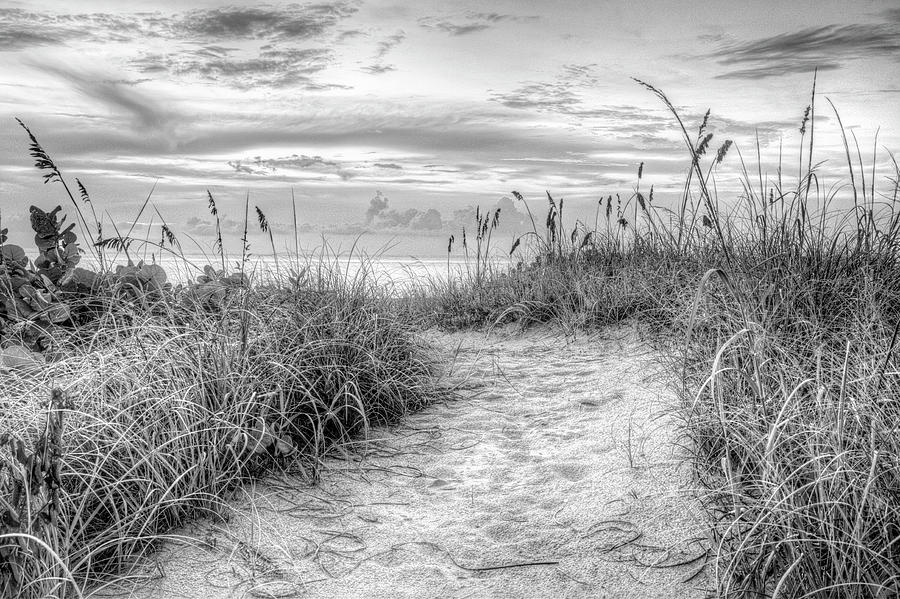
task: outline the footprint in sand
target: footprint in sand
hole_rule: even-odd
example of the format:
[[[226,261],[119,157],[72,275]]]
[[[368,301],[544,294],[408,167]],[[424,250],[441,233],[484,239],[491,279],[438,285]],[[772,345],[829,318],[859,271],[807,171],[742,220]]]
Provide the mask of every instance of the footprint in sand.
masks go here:
[[[234,538],[265,553],[267,567],[279,577],[300,583],[304,599],[388,599],[432,597],[528,599],[535,598],[699,599],[705,596],[703,571],[687,585],[697,566],[650,568],[636,561],[644,550],[682,547],[705,530],[700,507],[684,498],[689,476],[672,469],[653,477],[638,475],[609,427],[631,422],[635,431],[652,430],[654,443],[646,445],[646,460],[677,462],[674,426],[654,419],[667,390],[645,378],[647,366],[632,338],[578,344],[527,334],[505,339],[464,332],[435,340],[447,348],[478,347],[478,351],[460,353],[450,382],[479,382],[449,410],[438,405],[428,408],[394,432],[381,431],[384,443],[403,448],[365,458],[368,477],[352,476],[341,461],[334,471],[323,470],[319,487],[311,489],[298,482],[283,487],[284,506],[261,483],[254,502],[231,520]],[[250,593],[264,577],[250,571],[244,580],[235,581],[234,550],[210,556],[190,546],[164,564],[165,573],[122,595],[131,599],[224,599],[271,594]],[[315,517],[289,511],[321,495],[324,512]],[[440,434],[418,438],[408,434],[423,424]],[[317,550],[294,551],[304,538]]]
[[[456,489],[456,483],[461,482],[456,480],[452,481],[448,481],[443,479],[436,479],[428,485],[428,489],[442,491],[451,491]]]
[[[565,479],[572,482],[577,482],[585,478],[584,466],[577,464],[571,464],[561,463],[554,466],[553,470]]]

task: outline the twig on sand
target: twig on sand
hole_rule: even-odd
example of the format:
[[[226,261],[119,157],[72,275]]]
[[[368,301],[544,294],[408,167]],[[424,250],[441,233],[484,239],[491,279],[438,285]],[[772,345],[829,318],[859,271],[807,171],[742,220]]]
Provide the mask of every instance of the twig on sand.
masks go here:
[[[555,560],[541,561],[516,562],[492,566],[475,567],[471,567],[460,564],[447,549],[435,543],[427,541],[412,541],[393,545],[390,549],[367,557],[356,565],[353,569],[361,565],[362,561],[367,561],[379,556],[392,553],[410,546],[416,546],[427,547],[445,555],[453,564],[463,570],[480,572],[521,567],[551,565],[557,565],[561,562]]]
[[[558,565],[560,561],[533,561],[529,562],[519,562],[494,566],[476,567],[468,567],[455,562],[458,567],[470,571],[487,571],[512,568],[529,566],[552,565]]]

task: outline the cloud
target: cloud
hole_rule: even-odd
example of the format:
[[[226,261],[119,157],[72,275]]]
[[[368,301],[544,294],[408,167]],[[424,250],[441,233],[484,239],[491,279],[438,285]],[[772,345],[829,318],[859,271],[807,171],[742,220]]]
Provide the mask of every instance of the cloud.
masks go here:
[[[383,58],[395,47],[405,40],[406,36],[404,31],[401,30],[379,42],[376,48],[375,59],[378,60]]]
[[[342,226],[343,232],[361,232],[365,230],[394,231],[404,230],[415,231],[442,231],[444,223],[440,212],[433,208],[424,211],[413,208],[402,211],[389,208],[389,200],[381,191],[377,191],[375,196],[371,200],[365,213],[363,222]]]
[[[320,156],[313,156],[292,154],[291,156],[265,159],[258,156],[251,159],[240,159],[227,162],[236,172],[251,175],[258,175],[265,176],[276,173],[280,170],[298,169],[303,170],[311,170],[316,172],[338,176],[342,180],[350,180],[354,176],[352,172],[344,169],[341,164],[334,161],[327,160]]]
[[[310,91],[346,87],[315,81],[313,76],[331,65],[334,59],[332,48],[334,30],[340,22],[356,12],[355,5],[337,1],[303,5],[291,4],[282,6],[230,7],[195,10],[164,16],[158,13],[132,13],[124,15],[34,12],[17,9],[0,9],[0,51],[22,51],[38,46],[64,45],[75,40],[96,43],[124,42],[139,48],[142,41],[166,41],[166,53],[146,53],[125,58],[129,65],[145,74],[189,75],[241,88],[297,86]],[[395,35],[384,40],[377,51],[381,56],[403,39]],[[259,47],[248,45],[246,40],[257,40],[264,43]],[[306,42],[305,48],[295,47],[297,42]],[[309,42],[320,42],[319,47],[309,47]]]
[[[529,82],[521,85],[517,88],[508,92],[496,93],[492,94],[489,99],[511,108],[546,110],[561,112],[566,112],[573,107],[579,105],[582,101],[575,91],[564,84],[551,82]]]
[[[89,39],[95,41],[131,41],[140,37],[151,37],[195,43],[228,40],[263,40],[271,43],[305,41],[323,38],[342,21],[357,12],[358,8],[346,2],[337,1],[302,5],[290,4],[281,6],[261,5],[254,7],[229,7],[193,10],[171,15],[141,12],[124,14],[31,12],[14,8],[0,8],[0,50],[19,50],[38,45],[59,45],[75,39]]]
[[[80,36],[77,28],[61,26],[47,22],[41,15],[20,9],[10,8],[0,9],[0,51],[16,51],[32,48],[36,46],[59,45],[70,39],[76,38]]]
[[[452,20],[435,17],[423,17],[418,20],[419,25],[425,28],[440,31],[453,36],[460,36],[480,32],[494,27],[501,22],[524,22],[536,20],[537,17],[493,13],[469,12]]]
[[[304,5],[294,4],[276,7],[263,5],[251,8],[235,7],[196,10],[185,13],[174,23],[172,29],[181,37],[207,39],[260,39],[282,41],[308,40],[320,36],[344,19],[355,13],[358,9],[344,2],[332,2]]]
[[[682,149],[682,142],[671,134],[674,123],[670,114],[658,107],[648,110],[647,106],[609,105],[606,101],[593,99],[590,94],[603,80],[604,76],[595,63],[565,65],[552,81],[526,81],[510,91],[493,91],[488,99],[509,108],[561,115],[574,125],[596,134],[616,139],[624,146],[629,146],[633,149],[666,149],[678,151]],[[799,126],[799,122],[767,121],[748,122],[713,114],[710,123],[710,130],[715,131],[717,138],[722,131],[730,137],[755,136],[758,132],[761,142],[777,141],[782,132]],[[704,114],[680,111],[681,116],[687,124],[700,124]]]
[[[360,69],[370,74],[378,75],[397,70],[395,66],[390,64],[385,64],[383,60],[390,51],[405,40],[406,36],[405,31],[399,30],[398,32],[385,38],[377,44],[373,58],[374,63]]]
[[[191,52],[176,54],[159,54],[147,55],[131,63],[144,73],[166,71],[178,75],[191,75],[205,80],[225,83],[240,89],[249,89],[259,87],[274,87],[300,86],[309,89],[336,87],[314,81],[311,76],[324,70],[333,62],[333,53],[326,48],[286,49],[271,48],[263,50],[255,57],[243,58],[233,57],[231,49],[218,47],[205,47]]]
[[[215,238],[217,234],[217,224],[215,219],[206,217],[191,216],[179,225],[176,231],[177,236],[183,233],[193,237]],[[244,232],[244,221],[227,217],[222,217],[220,212],[220,217],[218,225],[224,240],[240,238]],[[275,234],[294,234],[294,223],[281,223],[269,219],[269,229]],[[247,230],[248,235],[258,235],[263,234],[254,218],[253,222],[249,223]],[[306,233],[314,231],[315,227],[308,223],[298,223],[297,229],[299,233]]]
[[[121,16],[101,13],[85,14],[63,14],[32,12],[14,8],[0,8],[0,51],[18,51],[31,49],[37,46],[65,45],[70,42],[80,40],[91,40],[101,42],[129,41],[137,35],[148,34],[146,14],[125,15]]]
[[[579,111],[583,101],[577,90],[594,88],[601,79],[596,63],[565,65],[553,81],[537,82],[523,82],[519,87],[507,92],[494,92],[488,99],[511,108],[530,109],[573,114]]]
[[[377,191],[375,196],[371,199],[361,221],[331,228],[331,233],[352,234],[359,234],[370,231],[402,233],[406,232],[431,233],[457,233],[464,228],[471,231],[474,226],[475,207],[471,206],[454,210],[450,216],[443,215],[439,210],[432,208],[423,210],[412,208],[400,211],[390,207],[389,199],[381,191]],[[512,199],[504,196],[481,212],[493,214],[496,210],[500,210],[499,222],[503,230],[522,231],[530,222],[526,211],[521,211]]]
[[[173,132],[176,119],[175,113],[161,105],[158,100],[140,92],[131,85],[108,78],[104,73],[87,71],[70,68],[63,69],[57,66],[44,63],[30,62],[34,68],[55,76],[66,81],[84,95],[99,102],[114,111],[127,115],[136,129],[168,134]]]
[[[729,69],[717,78],[759,79],[803,72],[810,72],[817,67],[821,70],[834,70],[853,60],[876,57],[894,57],[900,55],[900,21],[889,11],[885,16],[892,18],[893,22],[866,24],[831,25],[782,34],[746,42],[726,43],[709,55]]]
[[[388,200],[379,190],[371,201],[365,215],[365,223],[371,223],[375,218],[375,217],[387,210]]]
[[[376,75],[386,73],[397,70],[394,65],[377,64],[373,64],[362,68],[363,71]]]
[[[268,159],[263,159],[259,156],[255,157],[251,160],[237,160],[229,161],[227,164],[240,171],[256,174],[267,174],[267,171],[274,172],[281,168],[298,168],[302,169],[317,168],[323,167],[336,169],[340,167],[338,163],[326,160],[320,156],[311,156],[294,154],[288,157],[284,157]]]
[[[203,219],[195,216],[187,219],[184,224],[181,230],[185,233],[192,236],[216,236],[218,231],[215,220]],[[219,224],[222,235],[230,234],[241,233],[243,229],[242,223],[235,220],[225,218],[220,220]]]
[[[723,74],[716,76],[717,79],[734,79],[757,80],[772,77],[800,73],[811,73],[815,70],[822,71],[828,71],[840,69],[841,65],[835,62],[826,63],[814,61],[800,61],[798,60],[791,63],[783,63],[775,65],[761,65],[748,68],[731,70]]]
[[[338,35],[336,39],[338,42],[342,42],[348,39],[354,38],[367,35],[363,31],[356,29],[351,30],[347,30],[343,31]]]

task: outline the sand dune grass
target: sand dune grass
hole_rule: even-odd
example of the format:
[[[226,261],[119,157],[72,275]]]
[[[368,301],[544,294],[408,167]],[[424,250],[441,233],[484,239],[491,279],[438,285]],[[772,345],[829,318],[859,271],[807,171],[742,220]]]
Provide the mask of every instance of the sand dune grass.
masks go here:
[[[371,423],[391,421],[422,405],[434,394],[427,350],[415,340],[409,327],[387,312],[384,295],[361,275],[350,281],[324,264],[321,274],[296,287],[249,286],[232,290],[217,311],[170,302],[154,314],[122,304],[107,312],[92,334],[60,348],[61,360],[0,380],[0,432],[3,440],[0,506],[4,511],[4,534],[0,534],[0,595],[23,597],[63,596],[102,583],[106,574],[122,572],[159,537],[189,519],[215,513],[234,489],[251,477],[292,462],[301,464],[312,478],[324,453],[363,432]],[[63,390],[48,407],[52,387]]]
[[[633,196],[614,205],[612,197],[600,200],[596,223],[564,225],[562,200],[547,196],[547,218],[513,248],[522,257],[517,267],[454,283],[432,281],[409,306],[411,311],[442,326],[491,326],[503,321],[554,322],[572,332],[632,317],[669,356],[680,377],[685,431],[692,440],[697,478],[711,519],[718,552],[711,566],[716,594],[723,597],[888,597],[900,593],[900,361],[895,352],[900,328],[900,218],[897,162],[889,155],[889,172],[876,177],[875,166],[852,157],[847,143],[848,184],[824,188],[812,159],[812,121],[799,161],[798,178],[790,182],[745,169],[744,192],[736,201],[721,202],[715,191],[715,167],[733,147],[728,140],[712,155],[706,117],[692,136],[665,95],[647,85],[671,110],[684,135],[690,159],[682,203],[673,210],[659,209],[641,189],[641,168]]]

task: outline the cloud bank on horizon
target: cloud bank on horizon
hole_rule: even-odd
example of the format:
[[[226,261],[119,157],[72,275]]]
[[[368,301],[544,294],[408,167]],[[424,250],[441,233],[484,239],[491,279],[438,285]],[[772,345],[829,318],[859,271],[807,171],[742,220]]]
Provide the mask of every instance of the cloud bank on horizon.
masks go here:
[[[757,138],[773,176],[780,146],[788,157],[799,141],[798,127],[818,68],[818,93],[832,99],[869,154],[879,125],[878,145],[896,150],[900,132],[896,101],[900,86],[900,11],[892,1],[761,3],[598,2],[567,0],[557,2],[459,1],[328,0],[312,3],[234,4],[213,0],[161,1],[149,12],[137,2],[82,1],[66,3],[0,1],[0,90],[0,213],[6,223],[30,204],[65,203],[59,189],[41,185],[26,153],[27,143],[12,117],[23,118],[67,174],[84,181],[115,223],[131,217],[155,183],[153,201],[169,220],[204,236],[206,188],[222,198],[222,212],[236,221],[248,191],[274,223],[289,222],[291,189],[295,192],[306,226],[346,232],[371,229],[421,235],[457,225],[459,211],[476,204],[491,206],[514,189],[536,198],[548,190],[587,210],[603,195],[631,190],[639,163],[660,197],[679,191],[689,161],[672,117],[632,76],[663,89],[692,127],[710,107],[715,145],[732,138],[754,162]],[[838,170],[843,151],[832,113],[819,103],[816,122],[825,158]],[[737,157],[723,167],[721,190],[739,191]],[[373,198],[391,197],[391,204],[371,215]]]

